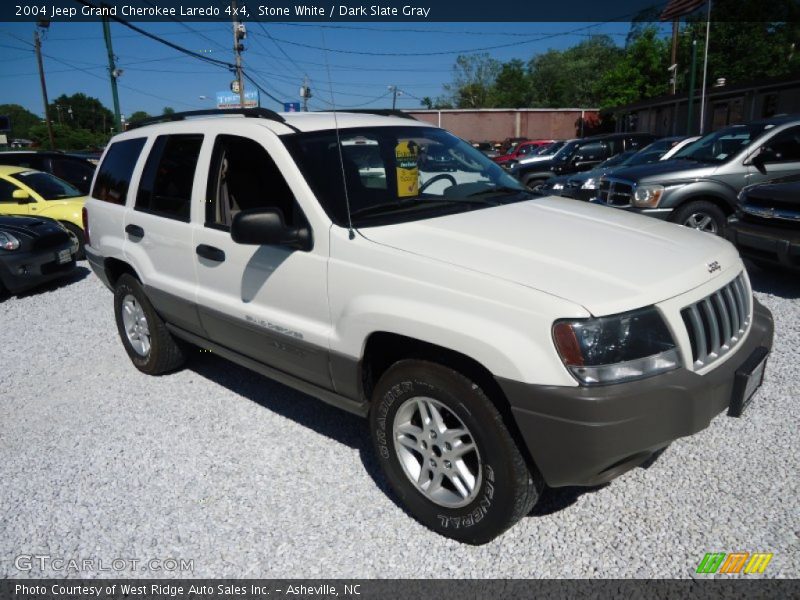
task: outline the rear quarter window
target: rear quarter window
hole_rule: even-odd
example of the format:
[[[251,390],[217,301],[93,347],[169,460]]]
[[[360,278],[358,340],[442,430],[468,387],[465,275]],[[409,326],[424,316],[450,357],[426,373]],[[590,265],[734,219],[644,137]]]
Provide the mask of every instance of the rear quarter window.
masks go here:
[[[125,203],[133,171],[147,138],[136,138],[113,143],[99,167],[92,192],[92,197],[97,199],[116,204],[124,205]]]

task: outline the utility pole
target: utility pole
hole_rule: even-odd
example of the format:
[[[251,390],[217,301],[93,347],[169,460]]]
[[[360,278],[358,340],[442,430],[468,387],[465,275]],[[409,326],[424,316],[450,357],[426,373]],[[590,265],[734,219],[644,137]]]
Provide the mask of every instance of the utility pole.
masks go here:
[[[49,105],[46,87],[41,51],[41,42],[38,27],[47,27],[50,23],[40,22],[38,26],[34,31],[34,46],[37,59],[44,106],[44,112],[50,147],[51,150],[55,150],[55,146],[54,135],[49,110]]]
[[[308,99],[312,96],[310,87],[308,85],[308,78],[306,75],[304,78],[304,82],[300,89],[300,95],[303,101],[303,112],[308,112]]]
[[[111,83],[112,94],[114,109],[116,128],[117,133],[122,131],[121,115],[118,95],[117,82],[117,78],[122,72],[116,68],[114,55],[112,45],[110,27],[109,21],[107,16],[103,16],[102,20],[104,36],[108,57],[108,66]]]
[[[241,52],[245,49],[240,40],[246,38],[246,33],[244,25],[238,21],[238,12],[236,0],[231,0],[231,11],[233,22],[233,28],[234,48],[236,71],[236,79],[238,87],[238,92],[240,99],[240,107],[245,109],[245,93],[242,69],[242,65]]]
[[[401,93],[398,89],[396,85],[391,85],[387,88],[392,91],[393,95],[392,107],[392,111],[396,109],[396,104],[397,96]]]
[[[673,21],[672,30],[672,41],[670,70],[672,74],[671,83],[672,83],[671,90],[673,97],[676,93],[677,89],[677,75],[678,71],[677,66],[677,49],[679,33],[679,18],[675,18]]]
[[[696,73],[697,49],[697,42],[696,38],[693,38],[692,43],[692,50],[690,74],[689,93],[687,107],[688,116],[687,121],[687,136],[693,135],[693,107],[695,91]]]
[[[700,135],[704,135],[705,123],[706,88],[707,84],[708,55],[710,36],[710,20],[712,4],[712,0],[708,0],[707,22],[705,43],[703,77],[701,93],[700,126],[699,131]]]

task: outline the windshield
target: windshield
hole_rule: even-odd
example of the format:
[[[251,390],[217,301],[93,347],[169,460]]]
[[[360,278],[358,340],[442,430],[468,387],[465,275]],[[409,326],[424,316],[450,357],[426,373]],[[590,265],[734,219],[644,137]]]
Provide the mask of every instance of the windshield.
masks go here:
[[[636,151],[626,151],[611,157],[603,162],[599,164],[597,168],[605,168],[625,164],[629,164],[627,161],[633,157],[636,153]]]
[[[653,151],[645,149],[631,156],[621,164],[624,166],[635,166],[657,162],[662,157],[666,150],[655,150]]]
[[[532,153],[532,155],[537,156],[541,156],[546,155],[553,154],[564,145],[564,142],[554,142],[549,144],[545,144]]]
[[[569,159],[573,153],[578,144],[578,140],[574,140],[569,142],[565,142],[563,146],[553,155],[553,160],[558,161],[563,161]]]
[[[677,159],[685,159],[713,163],[722,163],[732,158],[759,136],[768,128],[768,124],[750,124],[729,127],[707,135],[677,152],[672,158]]]
[[[329,217],[340,226],[348,225],[345,183],[353,225],[359,227],[387,224],[430,217],[528,199],[533,197],[522,184],[468,143],[439,128],[413,127],[378,127],[340,130],[339,135],[342,162],[340,162],[336,131],[332,130],[290,135],[281,138]]]
[[[58,200],[75,197],[79,197],[83,195],[79,190],[68,183],[48,173],[33,171],[28,171],[14,174],[13,177],[29,187],[46,200]]]

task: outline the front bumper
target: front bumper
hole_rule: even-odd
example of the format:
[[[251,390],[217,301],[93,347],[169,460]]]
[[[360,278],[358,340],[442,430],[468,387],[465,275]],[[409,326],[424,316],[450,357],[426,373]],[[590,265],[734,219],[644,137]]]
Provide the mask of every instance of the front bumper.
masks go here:
[[[702,376],[683,368],[639,381],[594,387],[541,386],[497,379],[509,401],[517,425],[533,460],[549,486],[594,485],[606,482],[643,462],[654,452],[678,438],[693,434],[707,427],[714,417],[730,405],[736,371],[759,347],[772,348],[773,324],[771,312],[754,299],[754,315],[751,330],[736,352],[723,364]]]
[[[783,227],[778,223],[771,225],[761,225],[738,220],[730,223],[726,229],[726,236],[737,248],[743,257],[771,263],[796,270],[800,270],[800,228]]]
[[[4,253],[0,262],[0,280],[5,288],[14,294],[22,292],[63,276],[73,270],[77,266],[72,242],[65,243],[48,249],[23,252],[16,251]],[[69,262],[59,264],[57,259],[58,253],[63,250],[70,250],[71,258]]]

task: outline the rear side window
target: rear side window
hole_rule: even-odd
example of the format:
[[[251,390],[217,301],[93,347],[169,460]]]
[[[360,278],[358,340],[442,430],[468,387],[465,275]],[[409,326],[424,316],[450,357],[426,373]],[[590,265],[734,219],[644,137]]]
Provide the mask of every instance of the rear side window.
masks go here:
[[[173,135],[159,136],[154,143],[143,172],[136,199],[135,209],[165,217],[189,222],[191,197],[195,172],[203,139],[203,135]]]
[[[113,143],[100,166],[91,195],[97,199],[117,204],[125,204],[127,194],[132,174],[137,161],[145,142],[145,138],[137,138]]]
[[[53,174],[71,183],[79,185],[84,184],[90,181],[94,171],[93,166],[78,161],[66,159],[53,159]]]

